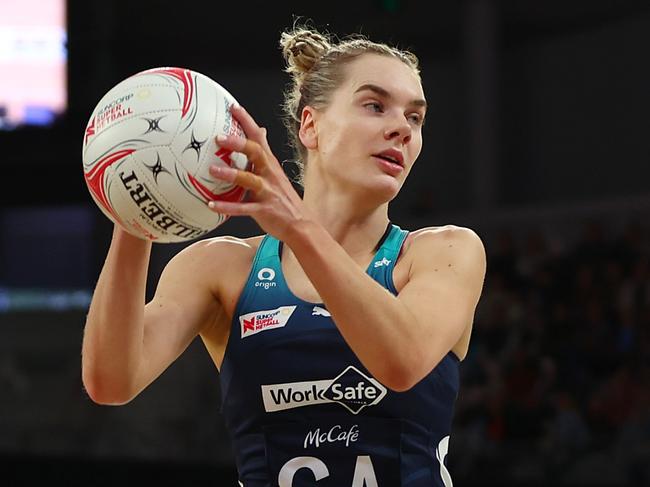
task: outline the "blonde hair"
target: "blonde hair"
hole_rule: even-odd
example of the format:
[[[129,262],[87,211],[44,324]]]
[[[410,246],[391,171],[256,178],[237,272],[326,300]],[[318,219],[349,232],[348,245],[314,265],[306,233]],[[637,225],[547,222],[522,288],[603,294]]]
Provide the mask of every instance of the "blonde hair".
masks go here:
[[[419,75],[419,60],[413,53],[370,40],[360,34],[352,35],[340,40],[334,40],[328,35],[307,27],[295,27],[281,34],[280,45],[286,64],[285,72],[289,73],[293,79],[284,93],[283,112],[283,122],[288,132],[289,143],[294,152],[295,162],[299,168],[298,183],[303,184],[304,171],[307,155],[307,151],[300,141],[299,134],[302,110],[306,106],[310,106],[318,110],[327,108],[333,92],[341,85],[345,78],[344,67],[362,54],[371,53],[395,58],[403,62]]]

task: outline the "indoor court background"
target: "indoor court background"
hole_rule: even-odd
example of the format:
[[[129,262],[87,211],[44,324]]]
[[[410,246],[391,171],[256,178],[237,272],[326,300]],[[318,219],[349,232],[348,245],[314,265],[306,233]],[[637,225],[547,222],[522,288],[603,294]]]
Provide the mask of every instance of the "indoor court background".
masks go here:
[[[305,2],[105,1],[70,0],[66,6],[68,108],[48,126],[22,126],[0,132],[0,485],[129,486],[133,485],[236,486],[236,479],[227,437],[219,413],[218,374],[199,340],[148,389],[125,407],[98,406],[88,399],[80,380],[80,346],[87,306],[109,242],[111,225],[91,200],[81,173],[81,143],[87,118],[101,96],[121,79],[150,66],[181,66],[202,72],[225,86],[269,132],[270,142],[280,160],[290,157],[278,117],[285,82],[278,37],[296,18],[311,19],[314,26],[342,35],[354,31],[413,50],[420,57],[425,92],[429,105],[423,151],[389,216],[406,229],[450,223],[472,227],[483,239],[488,252],[488,271],[468,357],[464,363],[448,462],[456,486],[650,486],[650,3],[621,0],[377,0]],[[149,282],[153,285],[166,261],[184,245],[154,245]],[[259,230],[252,220],[230,220],[213,234],[253,235]],[[15,73],[0,63],[0,77],[10,79]],[[15,1],[0,0],[0,18]],[[12,92],[0,93],[0,122],[5,101]]]

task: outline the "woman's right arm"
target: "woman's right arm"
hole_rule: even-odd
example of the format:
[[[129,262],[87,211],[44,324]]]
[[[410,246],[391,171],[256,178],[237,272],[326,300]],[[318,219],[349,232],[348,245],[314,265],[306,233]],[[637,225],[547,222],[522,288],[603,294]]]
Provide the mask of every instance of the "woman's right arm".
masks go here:
[[[154,298],[145,304],[147,274],[152,244],[136,237],[115,226],[110,247],[94,292],[86,322],[82,345],[82,378],[85,389],[93,401],[102,404],[123,404],[130,401],[163,372],[187,347],[205,325],[215,319],[221,308],[215,294],[212,283],[205,271],[205,262],[202,257],[207,247],[199,243],[184,249],[169,262],[162,273]]]

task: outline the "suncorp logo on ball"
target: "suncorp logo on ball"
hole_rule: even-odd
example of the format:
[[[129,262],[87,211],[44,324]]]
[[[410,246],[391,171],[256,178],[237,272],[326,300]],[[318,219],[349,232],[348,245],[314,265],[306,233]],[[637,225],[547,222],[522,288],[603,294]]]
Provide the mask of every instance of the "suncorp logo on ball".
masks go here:
[[[275,412],[305,406],[335,402],[340,404],[354,414],[359,413],[364,407],[376,405],[383,399],[387,392],[386,388],[373,378],[367,376],[353,366],[348,366],[343,372],[333,379],[266,385],[261,386],[263,400],[266,412]]]

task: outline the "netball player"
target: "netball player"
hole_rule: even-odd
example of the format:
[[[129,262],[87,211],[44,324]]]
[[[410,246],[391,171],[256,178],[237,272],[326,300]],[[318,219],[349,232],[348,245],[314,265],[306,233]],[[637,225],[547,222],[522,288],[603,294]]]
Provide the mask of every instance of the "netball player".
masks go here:
[[[116,227],[88,314],[82,349],[83,382],[91,399],[100,404],[122,405],[133,399],[179,357],[196,336],[200,336],[220,372],[222,411],[232,441],[240,482],[245,487],[343,487],[452,486],[446,460],[452,429],[454,404],[459,388],[459,367],[468,350],[475,309],[482,290],[486,265],[483,243],[474,231],[449,224],[406,231],[389,221],[388,208],[412,170],[422,148],[422,130],[427,108],[415,55],[359,36],[336,40],[309,28],[296,28],[281,35],[281,44],[294,84],[286,91],[286,125],[302,167],[303,197],[298,195],[266,142],[266,133],[241,106],[231,110],[248,137],[219,139],[220,146],[245,153],[255,168],[250,173],[219,167],[210,168],[213,177],[247,187],[250,197],[241,203],[210,202],[213,211],[254,218],[266,234],[244,239],[227,236],[197,241],[174,256],[164,268],[153,299],[145,304],[145,288],[151,245]]]

